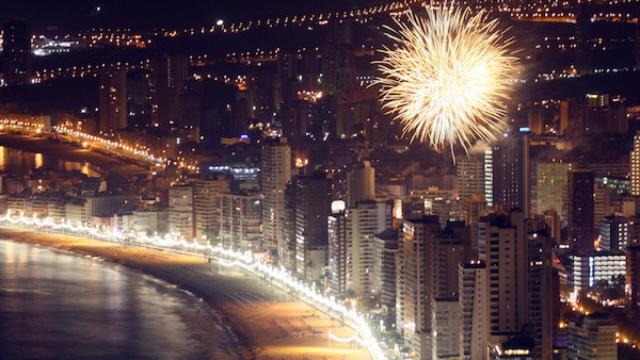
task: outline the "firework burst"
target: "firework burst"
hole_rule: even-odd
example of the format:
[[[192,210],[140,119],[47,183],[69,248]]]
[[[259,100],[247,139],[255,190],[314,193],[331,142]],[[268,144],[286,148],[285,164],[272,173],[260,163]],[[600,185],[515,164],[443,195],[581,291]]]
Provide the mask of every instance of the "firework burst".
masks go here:
[[[381,99],[384,109],[402,123],[403,136],[409,136],[411,140],[428,143],[437,150],[449,146],[453,155],[454,145],[461,145],[466,151],[477,141],[491,142],[505,129],[505,102],[509,97],[512,81],[515,76],[517,59],[510,50],[513,40],[505,35],[505,30],[500,29],[496,20],[489,20],[485,12],[472,14],[470,9],[465,10],[449,5],[427,7],[425,16],[410,12],[405,16],[395,20],[395,27],[386,27],[386,33],[397,45],[393,47],[384,47],[381,51],[385,57],[376,64],[383,75],[374,82],[381,86]]]

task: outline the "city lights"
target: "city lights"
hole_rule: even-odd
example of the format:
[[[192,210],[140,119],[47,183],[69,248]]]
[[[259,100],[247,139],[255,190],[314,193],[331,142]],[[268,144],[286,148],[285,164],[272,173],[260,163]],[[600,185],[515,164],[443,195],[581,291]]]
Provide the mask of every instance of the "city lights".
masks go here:
[[[212,257],[220,261],[221,265],[246,270],[275,283],[280,287],[294,292],[300,299],[342,321],[358,333],[357,342],[366,348],[374,359],[378,360],[387,359],[386,352],[382,344],[371,329],[366,318],[354,309],[338,301],[334,298],[325,296],[316,289],[303,282],[283,268],[276,267],[261,261],[248,251],[242,252],[220,246],[201,243],[196,240],[188,241],[171,235],[163,236],[145,236],[121,232],[117,230],[83,225],[70,224],[63,221],[57,222],[49,218],[28,217],[10,210],[0,217],[0,222],[13,226],[47,232],[51,231],[80,236],[87,236],[100,240],[116,242],[128,245],[148,246],[179,251],[187,251],[191,254],[197,254],[206,258]],[[340,339],[333,335],[332,340]]]

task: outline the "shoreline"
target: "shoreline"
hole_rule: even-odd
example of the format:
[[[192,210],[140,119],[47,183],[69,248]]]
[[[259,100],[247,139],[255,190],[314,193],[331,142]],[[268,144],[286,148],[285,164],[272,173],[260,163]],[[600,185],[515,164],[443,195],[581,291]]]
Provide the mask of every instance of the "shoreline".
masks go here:
[[[290,299],[286,293],[253,276],[242,274],[236,271],[220,271],[215,264],[207,263],[202,257],[177,254],[157,249],[145,248],[83,238],[74,236],[38,232],[29,230],[0,227],[0,239],[57,249],[74,254],[96,256],[106,261],[124,266],[141,272],[183,289],[202,299],[216,315],[222,328],[237,347],[233,352],[243,359],[370,359],[367,350],[347,344],[333,342],[328,339],[328,331],[346,337],[352,335],[352,330],[332,320],[326,315],[304,303]]]
[[[43,153],[61,160],[81,163],[86,162],[98,168],[100,173],[104,176],[112,174],[123,174],[128,175],[145,174],[148,170],[137,164],[108,156],[102,153],[80,148],[67,143],[59,142],[54,141],[45,137],[36,137],[5,132],[0,132],[0,145],[17,150],[34,153]]]

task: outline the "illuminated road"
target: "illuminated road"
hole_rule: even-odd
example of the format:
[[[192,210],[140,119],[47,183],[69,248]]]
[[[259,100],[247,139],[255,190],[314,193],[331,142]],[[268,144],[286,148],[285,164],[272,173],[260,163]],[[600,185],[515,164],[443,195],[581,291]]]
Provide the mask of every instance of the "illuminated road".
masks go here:
[[[330,336],[330,342],[358,344],[367,349],[373,359],[381,359],[394,358],[398,355],[396,346],[389,347],[372,329],[365,315],[331,297],[327,297],[314,288],[302,282],[285,270],[275,267],[256,258],[249,252],[242,253],[234,250],[212,245],[186,241],[170,237],[157,237],[137,236],[107,229],[84,226],[77,226],[61,222],[57,222],[49,218],[40,219],[21,215],[13,215],[9,212],[0,218],[0,223],[11,226],[21,227],[25,229],[76,235],[122,244],[156,248],[170,251],[174,253],[192,256],[196,254],[205,258],[213,259],[220,264],[222,270],[226,269],[248,273],[263,279],[268,283],[286,290],[289,295],[312,306],[349,326],[356,332],[356,336],[345,336],[341,334]]]

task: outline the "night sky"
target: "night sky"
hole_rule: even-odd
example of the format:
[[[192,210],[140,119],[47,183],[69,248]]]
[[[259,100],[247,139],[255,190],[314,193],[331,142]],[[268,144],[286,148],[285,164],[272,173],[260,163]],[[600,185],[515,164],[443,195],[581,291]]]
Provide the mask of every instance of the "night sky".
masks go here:
[[[122,26],[141,27],[171,25],[193,25],[214,23],[218,18],[229,19],[263,18],[274,15],[297,14],[326,9],[348,8],[350,4],[363,2],[371,4],[376,1],[316,0],[312,1],[290,0],[186,0],[174,1],[160,0],[156,1],[142,0],[28,0],[24,1],[2,0],[0,4],[0,21],[17,18],[31,22],[37,28],[57,27],[68,28],[85,28],[92,25],[103,26]],[[99,5],[102,9],[98,14],[96,10]]]

